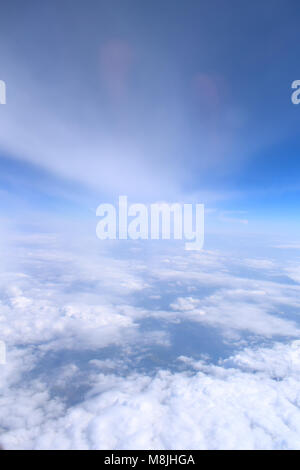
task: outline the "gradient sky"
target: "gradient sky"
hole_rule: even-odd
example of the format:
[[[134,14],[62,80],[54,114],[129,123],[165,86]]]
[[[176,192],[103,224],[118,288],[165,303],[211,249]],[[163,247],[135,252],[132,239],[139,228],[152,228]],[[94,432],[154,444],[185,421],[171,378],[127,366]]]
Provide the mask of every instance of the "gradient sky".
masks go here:
[[[287,0],[171,0],[13,0],[0,2],[0,79],[7,83],[7,104],[0,106],[0,341],[5,345],[7,358],[0,366],[0,448],[8,449],[300,449],[300,328],[299,151],[300,105],[291,104],[292,82],[300,78],[298,54],[300,2]],[[127,195],[129,203],[154,203],[158,201],[205,204],[205,238],[203,251],[185,251],[183,240],[98,240],[96,209],[101,203],[114,203],[120,195]]]
[[[63,0],[47,2],[15,0],[1,3],[0,28],[0,78],[7,84],[7,104],[0,107],[0,153],[2,200],[4,214],[17,207],[27,210],[87,216],[104,200],[112,200],[125,193],[135,201],[197,201],[214,210],[215,221],[241,220],[242,231],[285,231],[290,237],[298,227],[297,217],[300,189],[298,178],[300,108],[291,103],[291,83],[300,77],[300,66],[297,57],[300,6],[297,1],[278,0],[245,2],[230,0],[175,2],[166,0],[146,2],[135,1]],[[243,219],[249,220],[246,228]]]

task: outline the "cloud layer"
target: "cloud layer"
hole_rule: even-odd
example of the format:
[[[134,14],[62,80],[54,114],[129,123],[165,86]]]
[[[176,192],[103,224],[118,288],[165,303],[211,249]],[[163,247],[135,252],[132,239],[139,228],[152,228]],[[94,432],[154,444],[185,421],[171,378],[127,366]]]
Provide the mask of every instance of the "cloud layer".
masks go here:
[[[84,401],[67,409],[61,401],[50,397],[44,385],[38,381],[32,383],[30,389],[21,386],[18,390],[10,389],[10,397],[1,400],[3,433],[2,441],[6,448],[35,449],[236,449],[299,449],[300,415],[299,407],[300,401],[299,375],[300,369],[300,342],[296,341],[286,346],[278,344],[269,349],[246,350],[240,355],[232,357],[218,367],[180,357],[181,361],[190,365],[196,372],[175,373],[160,371],[153,377],[140,374],[133,374],[126,377],[104,374],[99,366],[99,372]],[[72,376],[76,371],[69,367],[63,378],[72,384]]]
[[[282,263],[276,259],[236,258],[215,252],[191,253],[161,249],[159,245],[148,252],[138,243],[131,243],[126,252],[107,245],[106,249],[96,250],[92,243],[84,250],[63,242],[54,235],[37,234],[13,238],[14,254],[8,254],[10,260],[15,259],[10,271],[2,272],[0,278],[0,308],[1,340],[7,344],[7,364],[0,367],[1,392],[0,407],[1,412],[0,441],[5,448],[31,449],[56,448],[102,448],[117,449],[140,448],[160,449],[299,448],[300,417],[299,408],[299,383],[300,351],[298,319],[299,303],[299,288],[294,261]]]

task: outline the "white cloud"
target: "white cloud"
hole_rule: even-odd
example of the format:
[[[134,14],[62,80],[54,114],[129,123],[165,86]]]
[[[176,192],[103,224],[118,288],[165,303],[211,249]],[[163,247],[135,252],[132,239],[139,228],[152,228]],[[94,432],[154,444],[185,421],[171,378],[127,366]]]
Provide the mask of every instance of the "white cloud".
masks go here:
[[[35,238],[33,247],[18,240],[18,261],[11,265],[18,270],[0,274],[0,339],[7,343],[7,364],[0,367],[0,411],[1,415],[0,442],[6,448],[112,448],[194,449],[243,448],[299,448],[300,419],[299,402],[300,342],[296,341],[257,348],[251,347],[243,333],[269,340],[274,336],[300,337],[297,322],[289,317],[288,310],[299,308],[299,286],[270,279],[270,269],[278,274],[277,279],[283,279],[287,268],[272,260],[272,264],[233,259],[217,252],[204,252],[200,254],[155,252],[148,267],[141,251],[131,250],[126,258],[102,251],[92,258],[89,250],[85,256],[70,246],[61,247],[52,240],[48,249],[49,237],[41,237],[39,244]],[[166,359],[162,367],[157,346],[167,352],[173,345],[168,323],[186,321],[194,322],[195,331],[200,325],[221,331],[220,342],[229,338],[239,351],[216,364],[210,363],[208,355],[181,357],[176,372],[169,367]],[[119,348],[118,353],[101,354],[108,347]],[[257,270],[257,277],[252,277],[244,270],[250,267]],[[155,354],[158,360],[155,367],[147,366],[147,361],[156,361]],[[182,355],[179,343],[177,357]]]
[[[299,441],[300,423],[299,398],[300,341],[285,345],[277,345],[273,348],[249,349],[218,366],[213,366],[186,360],[187,364],[196,369],[195,373],[172,373],[162,370],[154,377],[135,373],[124,378],[114,375],[98,375],[95,383],[82,403],[65,410],[63,404],[49,397],[42,383],[36,382],[27,390],[23,387],[10,389],[10,395],[3,404],[2,425],[5,430],[2,434],[2,443],[7,448],[62,449],[134,449],[138,448],[157,449],[300,449]]]
[[[298,265],[293,265],[295,266],[290,266],[285,270],[287,274],[290,278],[298,283],[300,283],[300,266]]]

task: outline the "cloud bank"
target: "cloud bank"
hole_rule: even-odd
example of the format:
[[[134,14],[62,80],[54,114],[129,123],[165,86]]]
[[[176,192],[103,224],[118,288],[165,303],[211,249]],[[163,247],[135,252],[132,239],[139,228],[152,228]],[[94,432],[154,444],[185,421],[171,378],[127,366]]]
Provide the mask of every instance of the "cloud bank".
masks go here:
[[[13,242],[16,259],[9,272],[0,273],[0,310],[1,340],[7,344],[7,364],[0,367],[1,399],[0,443],[7,449],[123,449],[137,448],[158,449],[286,449],[299,448],[300,417],[299,407],[300,393],[299,381],[300,351],[298,319],[300,287],[294,274],[294,263],[268,259],[234,258],[217,252],[189,253],[182,251],[150,250],[151,262],[140,244],[131,244],[127,252],[108,249],[84,253],[50,235],[17,237]],[[207,334],[219,345],[214,358],[206,338]]]

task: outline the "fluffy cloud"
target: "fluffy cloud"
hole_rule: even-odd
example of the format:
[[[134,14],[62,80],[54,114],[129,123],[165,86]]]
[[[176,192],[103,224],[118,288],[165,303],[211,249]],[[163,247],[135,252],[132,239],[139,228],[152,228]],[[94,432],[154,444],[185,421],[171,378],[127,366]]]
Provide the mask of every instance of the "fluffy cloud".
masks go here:
[[[300,419],[299,402],[300,343],[294,339],[299,336],[297,313],[299,306],[299,285],[287,276],[289,267],[274,260],[233,259],[217,252],[189,253],[153,251],[150,264],[138,244],[125,255],[102,251],[94,258],[69,246],[61,246],[45,236],[33,241],[19,240],[16,249],[18,260],[11,267],[11,272],[0,273],[0,310],[1,340],[7,344],[7,364],[0,367],[0,410],[1,414],[0,441],[4,447],[14,449],[75,448],[227,449],[233,448],[276,449],[299,448]],[[187,336],[181,342],[172,334],[175,323],[184,331],[185,322],[191,322],[194,332],[206,327],[205,334],[218,335],[220,346],[217,357],[212,360],[200,335],[187,356],[182,346],[193,341]],[[221,347],[230,343],[232,353]]]
[[[61,449],[125,449],[136,448],[159,449],[299,449],[300,415],[299,407],[300,401],[299,373],[300,369],[300,341],[285,346],[280,345],[267,349],[246,350],[242,354],[229,358],[224,365],[214,366],[186,358],[179,358],[197,372],[172,373],[168,371],[160,371],[153,377],[134,373],[126,377],[99,374],[83,402],[66,410],[61,402],[50,398],[42,384],[37,381],[30,390],[23,387],[11,390],[11,396],[2,404],[4,411],[2,421],[4,429],[10,429],[2,433],[2,443],[8,448]]]

